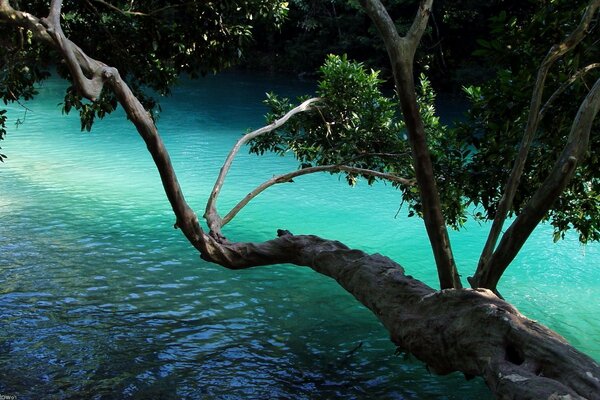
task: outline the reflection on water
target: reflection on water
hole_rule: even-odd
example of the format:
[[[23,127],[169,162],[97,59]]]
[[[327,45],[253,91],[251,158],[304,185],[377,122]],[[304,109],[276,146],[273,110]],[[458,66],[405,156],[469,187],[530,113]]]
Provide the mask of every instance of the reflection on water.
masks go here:
[[[282,398],[305,399],[320,398],[475,399],[490,398],[481,380],[466,382],[462,376],[433,377],[419,361],[393,356],[395,348],[374,316],[332,281],[302,267],[274,266],[234,272],[203,262],[173,227],[173,217],[145,147],[122,115],[99,122],[91,134],[79,134],[77,117],[59,115],[60,83],[51,80],[42,91],[43,97],[31,103],[26,125],[10,132],[3,146],[10,158],[0,172],[0,394],[15,394],[21,398]],[[387,186],[349,188],[335,176],[301,177],[296,182],[271,189],[242,211],[225,232],[234,239],[261,240],[273,237],[277,227],[339,239],[354,247],[383,253],[397,259],[415,276],[435,285],[432,258],[420,220],[393,218],[401,201],[399,195]],[[228,148],[247,128],[260,126],[262,92],[273,89],[290,93],[307,89],[280,79],[238,74],[228,74],[180,86],[173,99],[165,99],[159,124],[190,203],[200,211]],[[502,292],[528,315],[553,327],[591,355],[600,358],[598,304],[593,300],[600,290],[600,274],[594,264],[600,252],[596,244],[583,249],[571,240],[553,247],[547,230],[540,230],[508,273]],[[259,158],[242,154],[225,186],[220,204],[223,212],[264,179],[295,168],[293,161],[278,157]],[[486,229],[474,225],[456,235],[454,247],[465,275],[472,271]]]

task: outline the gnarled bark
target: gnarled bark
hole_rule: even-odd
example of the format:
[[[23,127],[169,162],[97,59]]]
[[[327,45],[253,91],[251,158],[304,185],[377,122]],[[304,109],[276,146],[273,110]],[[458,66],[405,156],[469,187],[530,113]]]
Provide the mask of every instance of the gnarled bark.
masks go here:
[[[376,315],[390,333],[391,340],[403,351],[411,353],[426,364],[431,371],[442,375],[458,370],[468,376],[482,376],[496,397],[502,399],[549,399],[570,398],[600,399],[600,366],[595,361],[573,348],[558,334],[523,316],[511,305],[500,299],[487,289],[450,289],[437,291],[405,274],[402,267],[390,259],[378,254],[370,255],[359,250],[351,249],[337,241],[325,240],[315,236],[295,236],[280,230],[280,237],[263,243],[240,243],[222,244],[211,238],[202,258],[234,270],[262,265],[288,263],[308,267],[335,280]]]

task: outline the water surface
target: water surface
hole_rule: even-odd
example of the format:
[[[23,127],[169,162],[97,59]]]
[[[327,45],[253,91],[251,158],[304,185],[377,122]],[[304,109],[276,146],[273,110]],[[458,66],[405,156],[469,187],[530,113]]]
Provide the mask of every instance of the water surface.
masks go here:
[[[14,121],[25,113],[17,105],[10,108],[9,134],[1,146],[9,158],[0,170],[0,393],[27,398],[221,398],[293,398],[490,399],[482,380],[465,381],[459,374],[439,378],[429,374],[422,363],[394,355],[395,348],[374,316],[331,280],[303,267],[273,266],[235,272],[202,261],[173,225],[174,219],[145,146],[121,112],[97,123],[91,133],[80,133],[77,115],[61,116],[59,105],[65,84],[53,79],[43,85],[39,99],[29,103],[25,124],[14,130]],[[295,183],[272,187],[243,210],[224,231],[232,240],[264,240],[273,238],[278,228],[335,239],[362,250],[384,254],[400,262],[412,275],[434,286],[437,280],[422,221],[405,217],[399,193],[387,185],[347,187],[343,179],[325,174],[297,178]],[[269,89],[288,95],[310,90],[311,85],[283,78],[230,73],[181,85],[172,98],[163,100],[159,126],[189,202],[200,214],[226,153],[241,134],[262,124],[262,98]],[[600,245],[580,246],[573,235],[554,246],[549,227],[539,227],[507,273],[499,290],[523,312],[565,335],[575,346],[600,360],[600,324],[598,320],[600,284]],[[225,212],[253,188],[276,173],[294,170],[296,162],[286,158],[240,154],[224,187],[219,206]],[[471,275],[488,228],[470,222],[465,230],[451,235],[462,276]]]

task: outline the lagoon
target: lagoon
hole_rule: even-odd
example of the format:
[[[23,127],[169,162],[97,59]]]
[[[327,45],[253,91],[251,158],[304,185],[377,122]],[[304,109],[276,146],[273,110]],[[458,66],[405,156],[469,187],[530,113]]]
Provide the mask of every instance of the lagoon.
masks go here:
[[[28,112],[16,105],[9,106],[9,133],[1,148],[9,157],[0,171],[0,394],[29,398],[187,398],[191,399],[288,398],[491,399],[482,380],[467,381],[459,374],[442,377],[431,376],[422,363],[394,355],[395,348],[374,316],[332,280],[296,266],[273,266],[234,272],[202,261],[180,232],[173,229],[174,218],[150,157],[132,125],[119,112],[95,124],[91,133],[80,133],[78,115],[61,115],[59,107],[66,83],[53,78],[42,85],[38,99],[27,103]],[[325,174],[296,178],[294,183],[275,186],[254,200],[223,231],[234,240],[268,240],[280,227],[296,234],[314,234],[396,259],[413,276],[435,286],[437,277],[422,220],[406,217],[399,193],[389,185],[368,186],[364,181],[352,188],[337,176]],[[164,99],[158,125],[190,205],[201,215],[208,195],[228,150],[247,129],[262,126],[265,109],[261,103],[267,90],[290,96],[312,90],[312,84],[284,77],[234,72],[183,83]],[[554,329],[596,360],[600,360],[600,244],[580,245],[575,234],[554,245],[550,226],[539,226],[501,282],[499,291],[526,315]],[[253,188],[276,173],[288,172],[298,167],[293,159],[269,155],[260,157],[242,153],[236,160],[220,197],[220,210],[224,213]],[[470,221],[462,232],[450,232],[462,279],[473,272],[489,228]],[[16,118],[25,119],[17,129],[13,124]]]

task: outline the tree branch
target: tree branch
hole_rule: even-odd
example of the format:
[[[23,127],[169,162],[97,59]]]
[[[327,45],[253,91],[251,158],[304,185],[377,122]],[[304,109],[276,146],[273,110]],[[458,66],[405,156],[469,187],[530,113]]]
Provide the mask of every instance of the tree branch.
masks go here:
[[[481,283],[477,279],[483,272],[495,247],[512,204],[523,172],[531,144],[537,131],[541,116],[540,109],[547,74],[554,63],[578,44],[586,36],[588,28],[600,4],[600,0],[591,0],[577,28],[561,43],[553,46],[546,55],[539,68],[530,104],[528,120],[516,160],[504,188],[504,193],[498,205],[495,217],[479,261],[476,274],[468,279],[472,287],[481,287]]]
[[[92,63],[90,58],[77,46],[66,37],[62,30],[60,22],[60,16],[62,4],[62,0],[52,0],[48,17],[41,20],[42,23],[46,28],[47,33],[51,36],[63,57],[74,81],[74,85],[83,96],[93,101],[98,98],[102,90],[104,83],[103,69],[107,66],[97,61]],[[92,78],[89,78],[83,73],[81,63],[85,62],[88,64],[86,67]],[[79,54],[79,57],[75,54]]]
[[[433,0],[421,0],[418,10],[412,25],[408,32],[407,31],[406,37],[410,45],[412,55],[414,58],[414,54],[420,42],[424,32],[428,24],[429,17],[432,8]]]
[[[577,164],[581,162],[585,156],[588,148],[590,133],[594,119],[600,108],[600,79],[598,79],[580,106],[572,125],[571,131],[564,149],[547,178],[525,206],[523,210],[507,230],[495,251],[488,262],[487,268],[483,269],[475,278],[481,287],[488,288],[495,291],[500,278],[534,229],[541,221],[572,178],[574,174]]]
[[[468,376],[482,376],[496,398],[525,399],[580,398],[600,400],[600,368],[596,362],[572,347],[558,334],[523,316],[513,307],[485,289],[435,290],[405,274],[401,266],[384,256],[349,248],[342,243],[307,235],[296,236],[280,229],[276,239],[260,243],[221,243],[210,237],[204,259],[234,270],[273,264],[291,264],[310,267],[315,271],[336,280],[340,285],[374,313],[389,332],[391,339],[400,351],[410,353],[426,364],[430,371],[443,375],[457,370]]]
[[[9,5],[7,0],[0,0],[0,19],[8,20],[12,24],[34,30],[36,36],[57,48],[67,60],[74,79],[84,77],[83,83],[85,87],[86,75],[100,77],[114,92],[120,104],[144,141],[156,165],[166,194],[176,217],[175,227],[180,228],[192,245],[200,251],[205,251],[205,235],[200,226],[196,215],[186,202],[174,170],[168,153],[152,119],[128,86],[121,78],[117,70],[86,55],[82,49],[66,38],[60,28],[60,24],[56,25],[60,10],[60,1],[52,1],[49,17],[44,21],[30,14],[14,10]]]
[[[384,42],[388,54],[393,64],[398,52],[402,52],[405,48],[406,42],[406,38],[400,36],[396,28],[394,23],[386,9],[383,5],[380,0],[361,0],[361,3],[380,33]]]
[[[27,29],[33,33],[35,37],[47,43],[52,43],[52,40],[41,20],[35,16],[29,13],[16,10],[12,8],[8,0],[0,0],[0,20],[1,20],[10,24]]]
[[[311,109],[312,105],[320,100],[319,98],[311,98],[289,111],[283,116],[272,123],[242,136],[235,144],[229,153],[221,169],[208,199],[204,215],[211,233],[220,237],[221,219],[218,213],[216,204],[219,194],[236,155],[243,146],[251,140],[259,136],[272,131],[282,126],[293,116],[297,114]]]
[[[232,269],[240,269],[263,265],[288,263],[308,267],[335,280],[375,314],[390,333],[391,339],[400,349],[411,353],[428,365],[431,371],[442,375],[457,370],[469,375],[481,375],[497,398],[579,398],[600,399],[600,368],[597,363],[572,347],[556,333],[524,317],[513,307],[499,299],[486,289],[435,290],[405,274],[401,266],[384,256],[351,249],[337,241],[324,240],[315,236],[294,236],[282,231],[279,238],[261,243],[223,243],[203,233],[196,217],[185,201],[164,145],[150,117],[114,68],[104,67],[102,73],[108,88],[112,89],[146,144],[159,171],[164,188],[177,219],[177,224],[204,259]],[[39,28],[40,37],[49,37],[41,25],[36,25],[36,19],[21,13],[12,14],[15,23]],[[88,57],[77,47],[72,47],[84,73],[91,74],[90,67],[102,64]],[[7,0],[0,0],[0,19],[5,17]],[[583,113],[580,120],[588,120],[590,115]],[[589,100],[594,103],[597,112],[598,100]]]
[[[253,199],[268,188],[276,184],[290,182],[293,178],[304,175],[320,172],[345,172],[363,175],[367,175],[376,177],[409,186],[413,186],[415,184],[414,180],[399,177],[395,175],[367,169],[359,168],[343,165],[327,165],[325,166],[316,166],[301,169],[284,174],[275,176],[264,182],[245,196],[221,221],[221,227],[225,225],[233,219],[239,212],[244,207]]]
[[[378,29],[384,41],[389,56],[401,109],[404,118],[413,157],[413,164],[422,204],[423,218],[434,255],[441,288],[458,288],[462,287],[452,251],[444,217],[442,213],[440,198],[436,183],[424,126],[417,102],[413,72],[414,52],[425,27],[430,12],[432,1],[425,0],[421,2],[419,10],[407,37],[400,37],[393,21],[379,0],[363,0],[362,3],[367,13]]]

